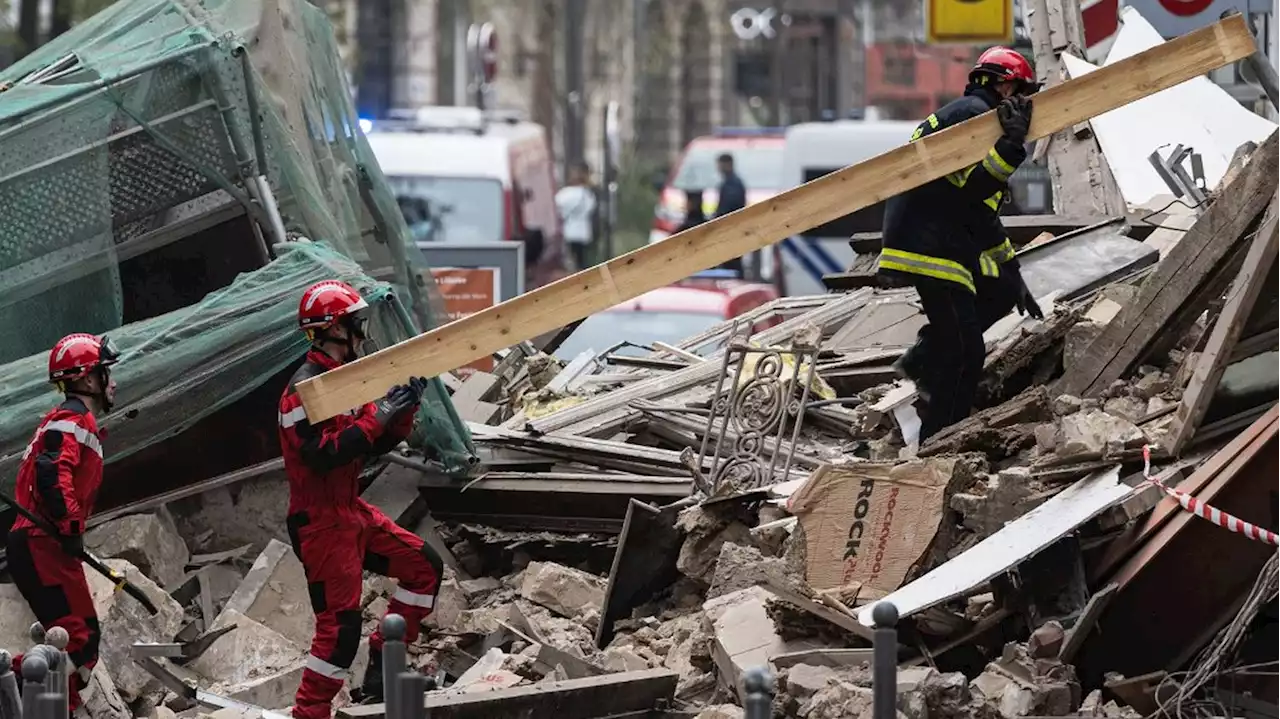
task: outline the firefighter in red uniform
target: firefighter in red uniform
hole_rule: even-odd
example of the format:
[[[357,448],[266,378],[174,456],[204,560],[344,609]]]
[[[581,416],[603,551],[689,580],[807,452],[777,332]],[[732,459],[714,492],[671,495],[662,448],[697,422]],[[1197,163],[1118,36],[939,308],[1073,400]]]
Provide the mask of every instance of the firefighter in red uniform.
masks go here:
[[[443,569],[442,561],[421,538],[405,530],[360,497],[359,475],[367,459],[388,452],[409,435],[426,380],[414,378],[409,385],[396,386],[381,400],[318,423],[310,423],[295,388],[298,383],[355,359],[365,338],[367,303],[355,289],[339,281],[324,281],[310,287],[300,301],[298,321],[312,343],[303,365],[293,376],[279,403],[280,440],[291,493],[286,526],[294,549],[305,569],[317,627],[292,714],[300,719],[328,719],[332,701],[341,688],[358,649],[362,624],[361,607],[362,569],[400,580],[387,611],[405,617],[407,643],[418,638],[421,621],[431,614]],[[379,629],[369,638],[370,661],[357,699],[382,701],[382,637]]]
[[[900,373],[916,382],[923,400],[921,441],[969,415],[976,396],[985,357],[982,333],[1013,308],[1041,319],[1041,311],[1022,278],[1014,250],[999,219],[999,209],[1009,193],[1008,179],[1026,157],[1025,145],[1032,114],[1030,95],[1039,88],[1028,61],[1011,48],[995,47],[983,52],[972,71],[964,95],[934,112],[914,131],[912,141],[995,109],[1003,132],[981,162],[896,196],[886,202],[878,273],[884,285],[916,287],[928,324],[920,330],[917,342],[896,365]]]
[[[80,704],[79,692],[84,689],[98,658],[100,626],[79,555],[83,552],[82,535],[102,479],[103,451],[96,417],[110,412],[116,390],[108,369],[119,358],[106,339],[87,334],[71,334],[56,343],[49,356],[49,379],[65,396],[64,401],[44,416],[24,453],[16,482],[16,501],[22,507],[47,520],[60,534],[51,536],[24,517],[18,516],[7,537],[8,568],[13,580],[44,628],[63,627],[70,637],[65,650],[75,667],[69,678],[69,701],[72,711]],[[20,672],[21,654],[13,659],[13,671]]]

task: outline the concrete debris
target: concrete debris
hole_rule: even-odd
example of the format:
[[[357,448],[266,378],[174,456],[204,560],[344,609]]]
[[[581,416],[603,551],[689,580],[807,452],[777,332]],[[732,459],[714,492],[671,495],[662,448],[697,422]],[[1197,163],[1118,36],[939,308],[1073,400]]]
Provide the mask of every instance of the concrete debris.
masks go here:
[[[134,715],[126,701],[118,691],[104,662],[100,661],[90,676],[88,684],[81,694],[82,704],[74,714],[74,719],[132,719]]]
[[[169,505],[179,532],[192,553],[209,553],[227,550],[249,544],[251,553],[263,551],[272,538],[288,544],[285,515],[289,502],[288,484],[282,470],[262,475],[253,480],[230,487],[220,487],[192,497],[176,501]]]
[[[424,622],[426,626],[449,631],[455,630],[463,612],[469,610],[469,602],[452,571],[446,567],[444,577],[440,583],[433,610]],[[380,620],[386,610],[376,616]]]
[[[1031,478],[1029,468],[1015,467],[987,477],[986,481],[974,485],[969,491],[953,494],[949,503],[951,509],[961,514],[963,526],[981,537],[986,537],[1003,527],[1008,522],[1025,514],[1047,498],[1039,493],[1041,487]]]
[[[282,634],[233,609],[227,609],[219,616],[214,628],[235,624],[236,629],[219,638],[199,657],[187,666],[222,688],[235,687],[300,668],[305,656],[307,645],[298,644]],[[257,690],[266,694],[266,688]]]
[[[743,545],[752,545],[750,529],[739,521],[722,519],[699,505],[682,511],[678,516],[676,526],[687,535],[677,558],[677,568],[681,574],[706,586],[710,585],[714,578],[715,568],[722,545],[726,542]]]
[[[477,602],[482,600],[491,593],[499,589],[502,585],[498,579],[491,577],[479,577],[474,579],[462,581],[458,583],[460,589],[468,602]]]
[[[1107,717],[1109,719],[1140,719],[1142,714],[1128,705],[1123,706],[1112,700],[1102,703],[1102,690],[1096,689],[1087,695],[1082,702],[1078,714],[1082,716]]]
[[[549,562],[531,562],[525,570],[519,593],[524,598],[547,608],[564,617],[570,618],[579,617],[588,610],[599,612],[604,600],[604,581],[585,572]]]
[[[1037,628],[1031,635],[1027,644],[1027,650],[1030,656],[1035,659],[1051,659],[1057,657],[1065,640],[1065,632],[1063,627],[1057,620],[1052,620]]]
[[[720,704],[722,705],[709,706],[702,709],[698,714],[694,716],[694,719],[744,719],[745,715],[745,711],[740,707],[730,704]]]
[[[1055,424],[1039,425],[1035,430],[1036,445],[1041,455],[1052,455],[1052,464],[1068,464],[1117,456],[1126,450],[1140,448],[1147,440],[1142,431],[1129,420],[1095,409],[1086,409],[1060,418]]]
[[[149,578],[161,586],[169,586],[183,577],[190,553],[172,520],[166,513],[128,515],[102,524],[85,533],[84,544],[86,548],[100,558],[117,558],[130,562]]]
[[[1004,719],[1015,719],[1028,716],[1064,716],[1073,712],[1081,702],[1081,687],[1075,676],[1074,668],[1053,658],[1033,658],[1025,645],[1010,643],[1005,646],[1001,657],[987,665],[986,669],[969,684],[974,703],[995,711]]]
[[[214,627],[227,625],[229,613],[242,615],[268,627],[297,644],[309,646],[313,637],[315,625],[304,568],[289,544],[271,538],[258,556],[237,589],[227,601],[222,612],[214,622]]]
[[[18,590],[15,584],[0,584],[0,650],[8,651],[12,656],[24,652],[31,644],[29,629],[36,620],[27,603]]]
[[[704,610],[713,627],[714,636],[712,654],[722,686],[731,691],[741,691],[741,673],[752,667],[767,665],[771,658],[779,654],[819,647],[818,643],[807,640],[785,641],[777,632],[765,606],[774,595],[762,587],[751,587],[707,601]]]
[[[615,672],[636,671],[651,668],[650,662],[638,653],[628,648],[620,646],[610,646],[604,650],[602,664],[608,671]]]
[[[715,563],[712,581],[705,597],[709,600],[766,582],[771,582],[783,587],[803,587],[802,569],[791,565],[784,559],[776,557],[764,557],[758,548],[726,541],[721,545],[719,555]]]
[[[181,627],[184,615],[181,605],[130,563],[121,559],[106,559],[103,563],[140,589],[157,607],[158,613],[153,617],[135,600],[123,592],[118,591],[112,582],[89,568],[84,570],[101,627],[100,658],[108,671],[114,688],[126,702],[132,703],[157,681],[131,659],[131,645],[137,642],[170,642]]]

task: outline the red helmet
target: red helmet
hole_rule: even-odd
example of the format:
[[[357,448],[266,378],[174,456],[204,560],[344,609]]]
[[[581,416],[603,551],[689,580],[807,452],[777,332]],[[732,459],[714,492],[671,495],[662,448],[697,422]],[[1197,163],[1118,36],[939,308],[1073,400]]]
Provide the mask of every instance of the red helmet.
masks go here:
[[[331,327],[344,317],[352,315],[369,306],[357,290],[343,282],[335,280],[326,280],[314,284],[304,292],[300,301],[298,313],[298,321],[300,328],[310,333]]]
[[[100,367],[107,367],[116,363],[119,356],[106,337],[99,338],[91,334],[77,333],[65,337],[55,344],[49,355],[49,382],[54,383],[73,381],[81,378]]]
[[[984,51],[979,57],[969,75],[970,82],[981,82],[980,76],[992,76],[998,81],[1011,81],[1020,82],[1033,87],[1038,87],[1032,68],[1023,55],[1007,47],[997,46]]]

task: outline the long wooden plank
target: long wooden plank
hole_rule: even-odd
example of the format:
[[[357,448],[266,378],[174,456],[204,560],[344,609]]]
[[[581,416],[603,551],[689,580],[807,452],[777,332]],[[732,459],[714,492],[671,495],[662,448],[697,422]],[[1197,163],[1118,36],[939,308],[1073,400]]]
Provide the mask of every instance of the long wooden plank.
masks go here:
[[[1188,312],[1189,299],[1197,296],[1207,302],[1200,288],[1221,272],[1221,264],[1241,243],[1241,239],[1276,194],[1277,134],[1273,133],[1257,150],[1244,170],[1207,209],[1160,263],[1134,299],[1130,301],[1091,344],[1079,362],[1073,364],[1056,386],[1054,394],[1065,393],[1080,397],[1096,395],[1124,376],[1130,367],[1141,360],[1157,340],[1177,331],[1171,327],[1200,314],[1200,307]]]
[[[1193,435],[1206,413],[1245,324],[1253,310],[1280,251],[1280,228],[1277,224],[1277,214],[1280,195],[1273,197],[1262,226],[1253,240],[1243,264],[1232,285],[1222,310],[1198,359],[1189,384],[1183,395],[1177,411],[1169,449],[1170,454],[1177,456]]]
[[[616,258],[301,383],[298,390],[310,419],[317,422],[381,396],[392,386],[413,375],[434,376],[649,291],[674,283],[696,272],[762,248],[981,161],[1002,132],[992,112],[813,181],[756,204]],[[1242,16],[1234,16],[1037,94],[1029,138],[1038,139],[1249,56],[1257,47]]]

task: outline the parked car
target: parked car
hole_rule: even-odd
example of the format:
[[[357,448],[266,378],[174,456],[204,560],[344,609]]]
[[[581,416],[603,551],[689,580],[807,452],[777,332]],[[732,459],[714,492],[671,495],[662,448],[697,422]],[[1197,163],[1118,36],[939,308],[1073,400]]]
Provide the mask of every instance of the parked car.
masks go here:
[[[649,292],[587,318],[556,351],[556,356],[567,362],[588,349],[602,353],[624,341],[640,345],[648,345],[656,341],[673,344],[702,332],[716,324],[738,316],[780,297],[772,285],[743,281],[727,270],[711,270],[672,285]],[[759,331],[780,322],[779,317],[761,321],[753,330]],[[714,350],[713,344],[699,350],[702,355]],[[632,348],[626,352],[634,355],[637,351]]]

